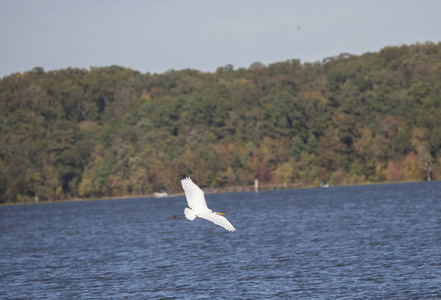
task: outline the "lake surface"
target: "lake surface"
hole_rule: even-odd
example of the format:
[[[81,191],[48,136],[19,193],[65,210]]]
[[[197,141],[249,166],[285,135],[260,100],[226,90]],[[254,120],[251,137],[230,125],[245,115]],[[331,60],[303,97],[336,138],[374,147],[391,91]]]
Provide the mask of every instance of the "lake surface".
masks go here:
[[[168,219],[169,215],[182,214],[186,203],[184,196],[161,199],[130,199],[5,206],[0,207],[0,299],[348,299],[441,299],[441,182],[415,183],[271,191],[252,193],[207,194],[207,205],[215,211],[224,212],[237,231],[232,233],[204,220]]]

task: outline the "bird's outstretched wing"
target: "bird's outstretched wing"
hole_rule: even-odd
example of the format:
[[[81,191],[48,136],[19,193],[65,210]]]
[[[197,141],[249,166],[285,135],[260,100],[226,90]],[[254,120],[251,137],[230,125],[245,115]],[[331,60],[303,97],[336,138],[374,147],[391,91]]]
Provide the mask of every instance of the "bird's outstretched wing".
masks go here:
[[[203,191],[188,177],[185,178],[180,181],[184,190],[188,205],[192,210],[196,212],[201,211],[205,211],[209,210],[206,203]]]
[[[198,214],[198,217],[201,218],[205,219],[214,223],[217,225],[221,226],[227,230],[232,232],[236,230],[235,229],[231,223],[224,217],[213,212],[210,213]]]

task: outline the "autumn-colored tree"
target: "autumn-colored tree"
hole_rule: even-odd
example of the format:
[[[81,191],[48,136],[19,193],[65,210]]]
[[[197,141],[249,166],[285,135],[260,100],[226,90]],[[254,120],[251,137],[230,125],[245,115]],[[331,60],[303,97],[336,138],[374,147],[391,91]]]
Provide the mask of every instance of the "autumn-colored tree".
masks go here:
[[[429,148],[430,146],[426,143],[419,143],[417,146],[417,151],[418,157],[421,167],[425,172],[426,170],[426,177],[427,181],[431,181],[431,174],[433,170],[433,158],[430,152]]]
[[[388,181],[398,181],[402,180],[403,176],[401,171],[400,169],[400,165],[399,163],[394,161],[390,161],[388,164],[386,172],[386,177]]]
[[[426,179],[431,182],[431,173],[433,170],[433,158],[430,152],[430,144],[428,143],[429,135],[427,130],[419,128],[414,128],[411,141],[412,144],[416,149],[418,156],[418,161],[419,159],[421,169],[426,172]]]

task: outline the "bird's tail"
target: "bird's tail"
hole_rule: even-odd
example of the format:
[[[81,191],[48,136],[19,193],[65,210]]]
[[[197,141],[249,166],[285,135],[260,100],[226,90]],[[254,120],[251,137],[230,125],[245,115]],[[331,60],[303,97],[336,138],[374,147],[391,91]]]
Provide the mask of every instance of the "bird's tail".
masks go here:
[[[196,216],[190,208],[185,208],[184,211],[185,216],[188,220],[193,221],[196,217]]]

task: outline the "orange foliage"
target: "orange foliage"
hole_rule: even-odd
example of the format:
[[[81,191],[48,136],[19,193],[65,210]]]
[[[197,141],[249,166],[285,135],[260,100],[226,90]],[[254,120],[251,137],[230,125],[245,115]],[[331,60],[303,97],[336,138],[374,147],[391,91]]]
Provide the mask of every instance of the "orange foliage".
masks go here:
[[[386,173],[386,177],[387,181],[398,181],[402,180],[403,177],[401,172],[400,169],[401,168],[400,163],[394,161],[390,161],[387,167]]]
[[[406,156],[402,164],[402,169],[403,179],[406,180],[420,180],[423,178],[424,174],[420,167],[417,154],[416,154],[412,152]]]

